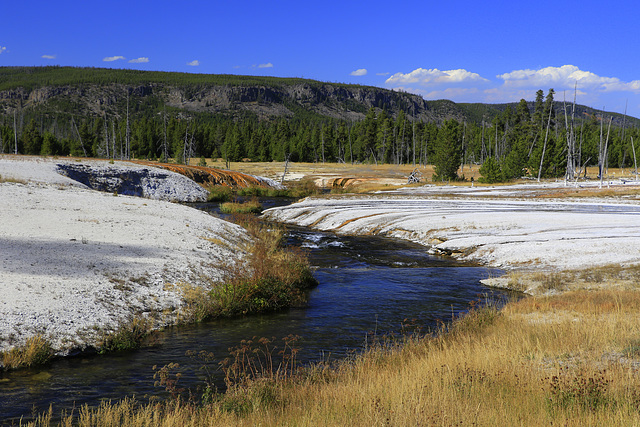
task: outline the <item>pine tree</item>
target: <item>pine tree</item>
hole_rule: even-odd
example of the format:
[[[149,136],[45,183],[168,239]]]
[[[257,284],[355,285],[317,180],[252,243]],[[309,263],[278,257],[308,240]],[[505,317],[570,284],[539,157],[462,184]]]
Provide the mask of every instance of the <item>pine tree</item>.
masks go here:
[[[443,124],[438,131],[434,149],[433,161],[435,169],[435,173],[433,179],[435,181],[441,181],[456,180],[458,177],[457,172],[460,165],[461,148],[461,134],[460,125],[456,120],[450,119]]]

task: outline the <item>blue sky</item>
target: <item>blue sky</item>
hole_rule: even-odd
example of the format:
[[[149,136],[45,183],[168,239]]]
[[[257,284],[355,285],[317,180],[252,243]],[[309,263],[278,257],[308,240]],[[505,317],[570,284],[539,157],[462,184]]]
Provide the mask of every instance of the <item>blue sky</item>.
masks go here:
[[[40,1],[22,0],[3,2],[0,30],[0,66],[63,65],[222,74],[242,74],[308,78],[324,81],[369,85],[421,94],[426,99],[450,99],[457,102],[509,102],[534,99],[536,90],[556,89],[556,100],[572,101],[577,81],[577,103],[622,113],[628,103],[628,114],[640,118],[640,6],[631,1],[481,1],[378,1],[358,2],[328,0],[320,2],[286,1],[162,1]]]

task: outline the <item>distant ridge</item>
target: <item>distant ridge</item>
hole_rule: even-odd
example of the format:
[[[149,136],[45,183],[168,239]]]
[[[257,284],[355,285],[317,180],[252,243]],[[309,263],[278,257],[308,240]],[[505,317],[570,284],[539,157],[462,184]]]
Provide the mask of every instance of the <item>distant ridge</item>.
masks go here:
[[[457,103],[447,100],[428,101],[417,95],[370,86],[323,82],[309,79],[217,74],[200,74],[120,69],[48,66],[44,67],[0,67],[0,114],[9,115],[16,109],[30,110],[38,114],[69,114],[89,116],[122,116],[128,96],[134,113],[143,109],[157,111],[165,107],[191,114],[221,114],[238,118],[250,117],[260,120],[283,118],[323,118],[354,121],[363,120],[369,108],[384,110],[394,118],[402,111],[411,120],[440,123],[448,119],[478,123],[491,120],[510,106],[515,107],[516,103],[507,104]],[[576,110],[577,116],[587,118],[602,112],[579,104]],[[614,117],[614,125],[620,126],[624,120],[621,114],[605,113]],[[627,126],[638,126],[639,119],[626,117]],[[555,107],[559,114],[563,114],[563,103],[556,101]],[[527,100],[532,111],[534,100]]]

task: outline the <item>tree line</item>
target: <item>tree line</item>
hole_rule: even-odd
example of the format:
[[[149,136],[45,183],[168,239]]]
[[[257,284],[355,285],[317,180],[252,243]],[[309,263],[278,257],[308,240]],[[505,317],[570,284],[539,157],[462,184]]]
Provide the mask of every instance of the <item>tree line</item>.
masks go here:
[[[639,139],[637,127],[612,125],[611,115],[605,113],[577,114],[575,104],[556,101],[551,88],[546,96],[541,89],[531,104],[524,99],[492,117],[484,117],[478,122],[450,119],[437,123],[418,120],[407,110],[393,116],[382,108],[370,107],[363,120],[355,121],[329,118],[317,115],[284,117],[261,120],[251,114],[199,113],[167,108],[159,103],[145,106],[143,98],[123,101],[119,115],[94,117],[75,114],[22,110],[0,117],[0,152],[37,155],[84,156],[118,159],[140,158],[183,163],[194,157],[222,158],[228,161],[277,161],[391,164],[435,165],[437,180],[464,179],[464,166],[479,163],[486,182],[504,181],[525,176],[548,178],[566,176],[573,178],[583,174],[587,166],[635,167]]]

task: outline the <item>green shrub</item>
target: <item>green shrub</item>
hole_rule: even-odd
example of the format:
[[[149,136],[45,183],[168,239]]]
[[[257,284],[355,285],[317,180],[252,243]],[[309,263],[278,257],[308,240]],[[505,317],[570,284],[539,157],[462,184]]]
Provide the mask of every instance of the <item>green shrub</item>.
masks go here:
[[[210,294],[216,315],[223,316],[232,316],[277,311],[303,302],[306,295],[304,291],[318,284],[312,274],[306,256],[300,249],[283,247],[284,229],[270,227],[255,221],[246,221],[245,226],[255,241],[244,261],[228,268],[226,280],[213,288]]]
[[[289,183],[287,188],[278,188],[258,186],[240,187],[233,189],[229,187],[214,187],[211,191],[209,201],[227,201],[232,199],[234,195],[245,197],[253,196],[254,197],[279,197],[302,198],[312,195],[319,194],[320,190],[312,180],[303,180]],[[217,195],[221,192],[226,198]]]
[[[220,205],[220,212],[227,214],[243,214],[258,213],[262,212],[262,206],[257,199],[253,199],[242,203],[236,202],[226,202]]]
[[[99,348],[98,352],[102,354],[110,352],[119,351],[131,350],[140,348],[144,339],[148,337],[152,328],[151,322],[145,319],[139,318],[135,318],[114,332],[104,334],[99,344]]]
[[[288,189],[288,196],[294,198],[302,198],[307,197],[312,195],[316,195],[320,193],[320,189],[315,185],[314,181],[310,180],[303,180],[290,183]]]
[[[227,186],[213,186],[209,191],[209,195],[207,200],[210,202],[225,202],[231,200],[233,197],[234,193],[232,188]]]

